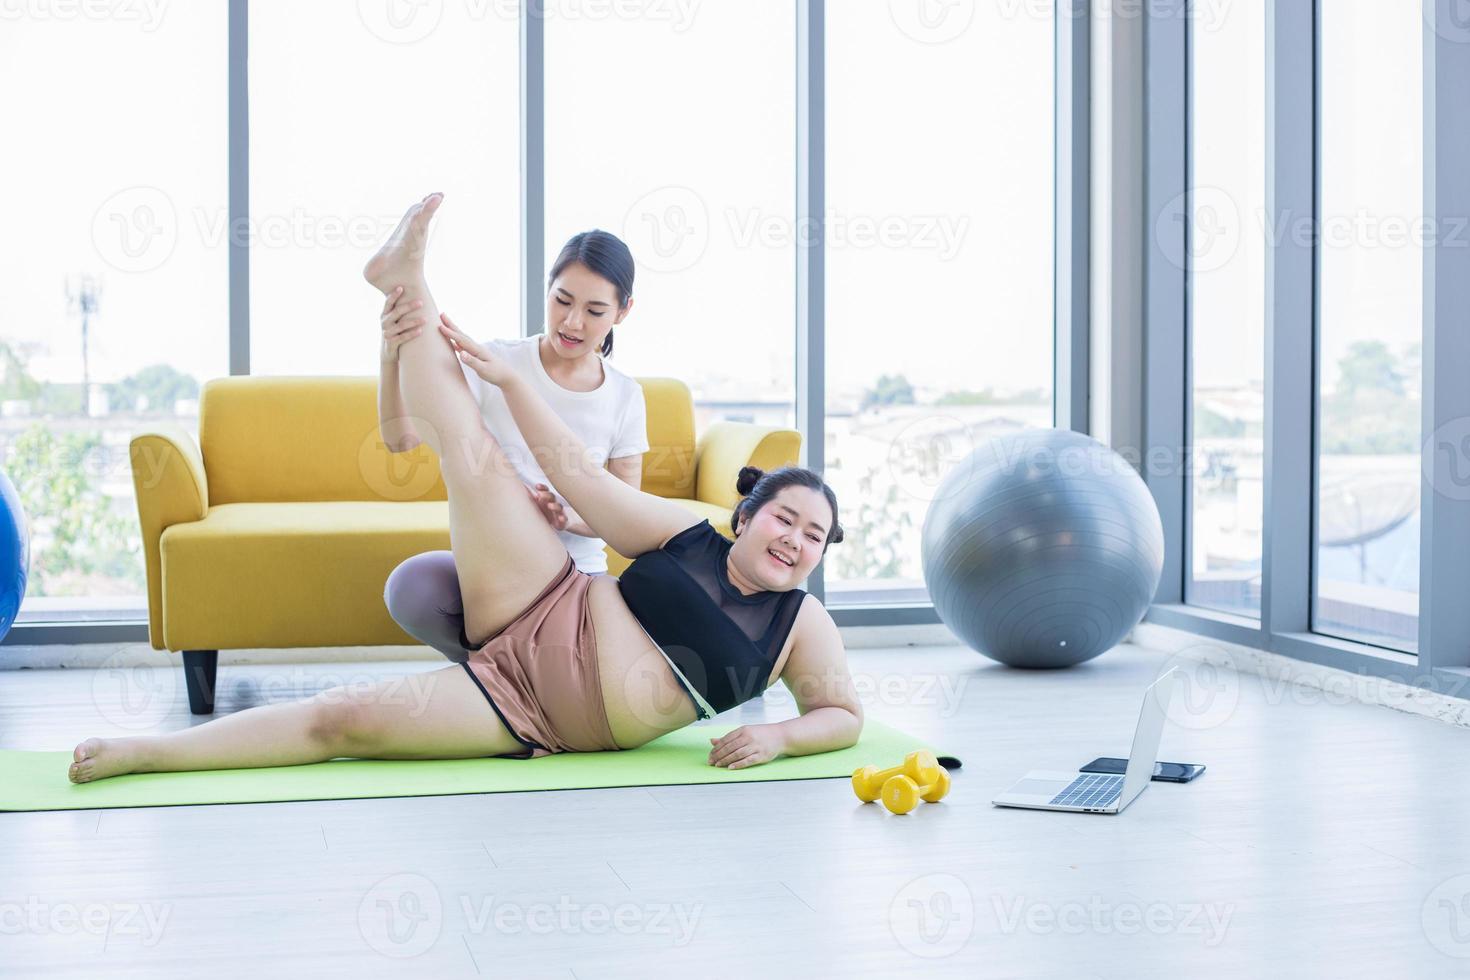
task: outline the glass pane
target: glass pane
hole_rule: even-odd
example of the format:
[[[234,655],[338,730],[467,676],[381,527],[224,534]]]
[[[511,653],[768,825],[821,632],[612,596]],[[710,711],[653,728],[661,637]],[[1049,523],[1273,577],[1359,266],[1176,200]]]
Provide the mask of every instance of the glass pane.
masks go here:
[[[6,302],[0,334],[3,374],[0,411],[6,473],[17,486],[31,532],[30,575],[18,622],[146,618],[146,577],[129,457],[129,439],[140,429],[165,423],[198,433],[197,395],[203,380],[228,373],[227,258],[219,233],[226,214],[226,4],[172,6],[156,21],[141,7],[132,16],[6,17],[0,41],[0,132],[28,135],[0,155],[0,199],[8,233],[0,236],[0,270],[4,270]]]
[[[828,4],[827,9],[827,192],[826,477],[838,495],[848,536],[824,565],[830,602],[927,601],[920,564],[920,531],[938,480],[985,439],[1023,427],[1052,425],[1053,315],[1053,18],[1018,14],[1003,4],[956,4],[918,16],[919,4]]]
[[[1186,602],[1255,617],[1260,615],[1263,498],[1264,338],[1265,306],[1265,13],[1260,0],[1234,0],[1216,18],[1190,20],[1192,57],[1190,247],[1190,412],[1192,459],[1189,469],[1191,558],[1186,583]]]
[[[1314,630],[1411,651],[1417,648],[1419,537],[1423,201],[1422,61],[1423,27],[1418,4],[1385,4],[1371,0],[1338,0],[1322,6],[1320,71],[1321,189],[1319,413]]]
[[[795,16],[787,0],[744,0],[693,7],[610,4],[598,14],[552,3],[546,26],[546,269],[571,235],[594,228],[614,233],[629,246],[636,264],[633,310],[614,331],[613,365],[634,376],[674,376],[689,385],[695,398],[697,431],[722,418],[785,426],[794,425],[794,318]]]
[[[414,201],[435,190],[446,193],[431,239],[427,268],[437,305],[476,337],[519,336],[519,262],[518,23],[517,4],[305,4],[276,0],[254,0],[249,4],[251,221],[244,231],[251,248],[251,374],[377,375],[381,296],[361,278],[361,269]]]

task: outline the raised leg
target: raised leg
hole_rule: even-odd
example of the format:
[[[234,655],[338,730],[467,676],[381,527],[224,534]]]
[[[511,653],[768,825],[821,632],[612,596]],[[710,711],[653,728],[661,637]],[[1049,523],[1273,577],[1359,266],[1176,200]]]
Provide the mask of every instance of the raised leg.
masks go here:
[[[399,347],[399,380],[405,406],[421,439],[438,454],[448,494],[451,542],[465,613],[465,632],[472,643],[481,644],[511,622],[546,586],[567,561],[566,549],[534,504],[519,476],[486,426],[451,346],[437,329],[428,329]],[[363,270],[366,279],[385,294],[397,286],[405,287],[401,301],[424,300],[420,312],[430,327],[437,326],[439,313],[427,286],[423,268],[430,222],[443,197],[434,193],[409,209],[399,227]]]
[[[182,652],[188,699],[191,713],[196,715],[213,713],[214,708],[214,697],[217,669],[218,650],[187,650]]]
[[[343,757],[391,759],[468,758],[524,755],[525,747],[512,736],[462,667],[452,666],[429,672],[409,675],[366,687],[340,686],[301,701],[258,706],[168,734],[107,739],[90,737],[76,747],[68,778],[79,783],[127,773],[208,770],[297,765]]]

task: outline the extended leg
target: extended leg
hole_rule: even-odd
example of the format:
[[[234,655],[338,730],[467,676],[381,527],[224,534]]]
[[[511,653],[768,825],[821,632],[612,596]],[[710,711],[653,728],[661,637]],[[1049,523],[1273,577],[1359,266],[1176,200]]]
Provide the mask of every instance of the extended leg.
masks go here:
[[[472,643],[482,643],[512,621],[546,586],[567,561],[566,549],[531,499],[519,476],[486,426],[451,346],[437,330],[439,313],[426,284],[423,262],[430,221],[441,197],[433,194],[409,210],[399,227],[363,271],[368,281],[385,293],[403,285],[402,301],[423,300],[422,314],[431,328],[404,343],[399,350],[399,378],[405,406],[421,439],[438,454],[448,494],[451,542],[465,613],[465,631]]]
[[[525,748],[507,730],[463,668],[454,666],[398,678],[367,687],[340,686],[298,702],[256,706],[191,728],[163,735],[87,739],[76,747],[69,775],[72,782],[85,782],[125,773],[209,770],[296,765],[323,761],[343,756],[390,759],[467,758],[524,754]]]

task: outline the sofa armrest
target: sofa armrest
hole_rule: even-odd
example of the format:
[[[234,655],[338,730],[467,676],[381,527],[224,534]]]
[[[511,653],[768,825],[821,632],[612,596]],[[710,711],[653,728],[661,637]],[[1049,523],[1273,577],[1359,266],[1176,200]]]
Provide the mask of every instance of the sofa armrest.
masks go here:
[[[163,532],[171,525],[202,520],[208,509],[208,487],[201,453],[194,438],[183,427],[165,425],[137,432],[130,441],[130,459],[147,573],[150,641],[154,649],[163,650],[161,558],[160,542]]]
[[[719,420],[711,425],[699,437],[695,455],[696,477],[695,495],[697,500],[723,507],[733,507],[739,500],[736,483],[740,468],[749,465],[768,471],[796,463],[800,456],[801,434],[793,429]]]

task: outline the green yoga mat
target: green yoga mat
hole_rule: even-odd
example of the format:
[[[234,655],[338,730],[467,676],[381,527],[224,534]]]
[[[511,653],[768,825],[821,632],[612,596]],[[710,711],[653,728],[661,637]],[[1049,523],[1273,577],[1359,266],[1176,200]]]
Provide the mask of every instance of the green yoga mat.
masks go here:
[[[123,775],[84,784],[73,784],[66,778],[71,752],[0,750],[0,812],[446,795],[564,789],[762,781],[846,777],[862,765],[896,766],[908,752],[934,748],[903,732],[867,719],[859,743],[847,749],[805,756],[783,757],[754,767],[732,770],[707,764],[710,740],[738,726],[695,725],[670,733],[635,750],[591,753],[561,753],[532,760],[492,758],[459,760],[397,761],[343,759],[308,765],[248,769]]]

